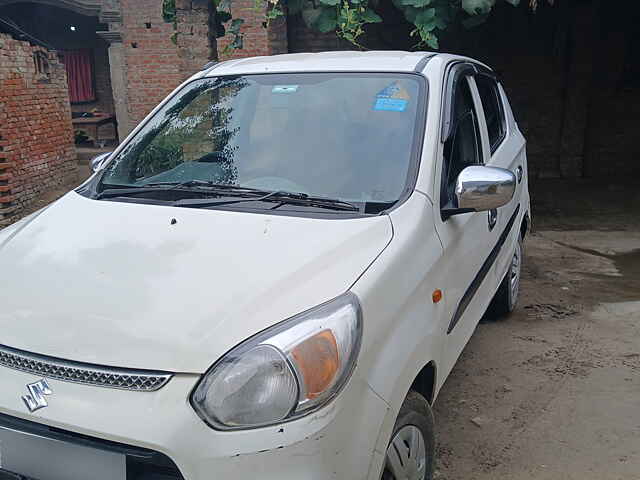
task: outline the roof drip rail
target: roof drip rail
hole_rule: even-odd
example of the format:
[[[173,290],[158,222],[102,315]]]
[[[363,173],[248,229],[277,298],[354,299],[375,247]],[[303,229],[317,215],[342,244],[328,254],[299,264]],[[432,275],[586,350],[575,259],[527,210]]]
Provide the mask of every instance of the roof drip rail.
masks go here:
[[[429,53],[424,56],[419,61],[414,68],[414,72],[421,73],[424,69],[430,60],[438,54],[433,53]]]
[[[220,63],[216,61],[211,61],[207,63],[201,68],[201,71],[208,70],[214,67]]]

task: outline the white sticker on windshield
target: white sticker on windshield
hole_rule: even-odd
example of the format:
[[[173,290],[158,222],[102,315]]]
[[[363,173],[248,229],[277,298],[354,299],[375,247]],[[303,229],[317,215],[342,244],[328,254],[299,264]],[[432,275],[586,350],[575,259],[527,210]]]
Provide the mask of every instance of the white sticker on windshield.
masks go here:
[[[299,85],[277,85],[272,88],[272,93],[277,94],[289,94],[297,92]]]

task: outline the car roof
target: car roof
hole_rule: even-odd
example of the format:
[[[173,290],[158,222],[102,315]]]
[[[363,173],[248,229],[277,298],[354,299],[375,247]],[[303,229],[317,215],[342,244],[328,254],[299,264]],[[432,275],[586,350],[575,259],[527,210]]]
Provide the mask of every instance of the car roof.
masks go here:
[[[204,75],[209,76],[260,73],[291,72],[302,72],[347,71],[351,72],[364,71],[397,72],[413,72],[421,61],[434,55],[434,52],[422,51],[418,52],[396,51],[369,51],[365,52],[351,51],[334,51],[330,52],[286,54],[246,58],[221,62],[207,69]]]

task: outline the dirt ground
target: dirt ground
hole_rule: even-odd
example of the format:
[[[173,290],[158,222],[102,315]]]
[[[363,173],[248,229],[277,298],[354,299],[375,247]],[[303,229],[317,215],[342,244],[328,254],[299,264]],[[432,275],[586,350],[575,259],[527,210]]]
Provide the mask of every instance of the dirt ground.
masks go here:
[[[542,479],[640,479],[640,192],[635,185],[547,181],[533,186],[534,231],[527,241],[519,308],[508,318],[498,320],[486,319],[479,326],[437,399],[435,409],[438,443],[438,480]]]
[[[437,480],[547,480],[573,479],[590,480],[640,480],[640,189],[635,185],[600,181],[566,182],[557,180],[540,182],[531,187],[534,210],[534,230],[525,244],[525,262],[519,308],[508,319],[483,319],[443,388],[435,404],[438,445]],[[88,167],[81,164],[77,178],[59,190],[43,197],[34,210],[49,203],[88,176]]]

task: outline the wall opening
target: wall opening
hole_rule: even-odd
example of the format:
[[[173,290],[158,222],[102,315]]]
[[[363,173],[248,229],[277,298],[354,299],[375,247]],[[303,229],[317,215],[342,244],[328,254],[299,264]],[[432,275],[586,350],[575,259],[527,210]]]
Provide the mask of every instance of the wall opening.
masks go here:
[[[115,110],[108,51],[109,44],[97,35],[95,31],[104,31],[108,29],[106,25],[99,23],[97,17],[79,14],[74,11],[43,4],[21,2],[0,7],[0,17],[8,18],[25,31],[55,48],[67,71],[72,118],[95,118],[115,115]],[[116,142],[116,133],[115,122],[105,122],[97,131],[91,120],[86,127],[74,125],[78,138],[103,144]]]

